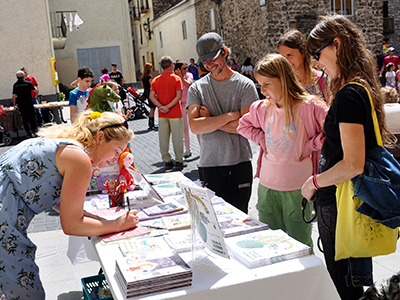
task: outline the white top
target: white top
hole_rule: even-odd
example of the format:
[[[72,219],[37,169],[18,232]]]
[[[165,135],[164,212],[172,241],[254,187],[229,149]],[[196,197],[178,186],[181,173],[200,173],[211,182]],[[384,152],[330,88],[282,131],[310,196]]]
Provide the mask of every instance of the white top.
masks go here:
[[[398,103],[388,103],[384,104],[384,109],[386,116],[386,123],[390,132],[394,134],[400,134],[400,104]]]

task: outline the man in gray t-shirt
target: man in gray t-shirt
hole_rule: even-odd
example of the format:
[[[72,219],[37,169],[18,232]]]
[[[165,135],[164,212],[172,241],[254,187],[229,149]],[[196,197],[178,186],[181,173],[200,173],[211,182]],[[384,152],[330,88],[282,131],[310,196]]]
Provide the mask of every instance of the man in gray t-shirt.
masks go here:
[[[200,180],[218,195],[238,208],[247,213],[249,199],[250,199],[253,173],[250,160],[252,156],[251,150],[248,140],[237,133],[238,120],[243,114],[247,113],[252,102],[258,99],[257,93],[253,81],[228,68],[227,59],[229,52],[222,39],[218,34],[212,32],[204,35],[199,39],[196,46],[199,56],[199,60],[210,73],[192,84],[189,90],[187,103],[189,123],[191,130],[194,134],[200,134],[201,146],[199,169]]]

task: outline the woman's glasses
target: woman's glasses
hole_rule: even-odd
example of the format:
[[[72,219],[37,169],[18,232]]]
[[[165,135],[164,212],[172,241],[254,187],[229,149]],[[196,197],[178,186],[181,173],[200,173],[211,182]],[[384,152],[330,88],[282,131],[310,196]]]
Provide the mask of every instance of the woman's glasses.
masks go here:
[[[316,60],[316,61],[320,61],[319,60],[321,54],[321,51],[325,48],[330,44],[332,43],[334,39],[331,40],[324,44],[320,47],[317,49],[312,51],[312,54]]]

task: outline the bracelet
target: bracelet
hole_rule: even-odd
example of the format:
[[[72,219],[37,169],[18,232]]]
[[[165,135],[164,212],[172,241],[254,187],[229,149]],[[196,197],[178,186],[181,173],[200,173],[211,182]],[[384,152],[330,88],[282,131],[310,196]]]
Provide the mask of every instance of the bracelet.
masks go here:
[[[316,178],[317,174],[314,174],[313,179],[313,183],[315,187],[317,190],[322,188],[317,184]]]

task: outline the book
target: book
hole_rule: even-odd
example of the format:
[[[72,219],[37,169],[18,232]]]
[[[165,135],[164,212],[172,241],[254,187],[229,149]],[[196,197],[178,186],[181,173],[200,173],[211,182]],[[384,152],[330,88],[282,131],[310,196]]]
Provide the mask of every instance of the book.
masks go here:
[[[250,268],[258,267],[305,256],[310,255],[312,251],[310,247],[292,238],[281,230],[265,230],[233,237],[226,239],[226,244],[233,256],[243,264]]]
[[[218,218],[218,221],[225,238],[244,234],[264,230],[269,229],[268,225],[249,216],[241,216],[233,218],[225,216]]]
[[[222,216],[231,216],[235,218],[245,217],[248,215],[246,214],[229,203],[228,202],[224,202],[222,203],[214,204],[215,215],[216,213],[217,217]]]
[[[145,228],[138,224],[137,226],[128,230],[120,232],[108,234],[100,236],[100,237],[104,242],[108,242],[117,241],[123,239],[139,236],[150,232],[150,230],[146,228]]]
[[[192,248],[192,242],[191,231],[189,230],[178,230],[180,231],[175,231],[171,232],[167,235],[162,236],[167,243],[167,244],[178,253],[183,252],[190,251]],[[200,238],[198,236],[197,241],[197,245],[199,245],[203,248],[203,245]]]
[[[162,197],[164,197],[176,195],[182,194],[182,191],[178,184],[178,182],[174,182],[170,183],[166,183],[152,186]]]
[[[186,214],[184,215],[170,216],[162,217],[161,219],[165,229],[171,230],[175,230],[184,229],[190,228],[191,224],[190,214]]]
[[[131,297],[169,289],[181,286],[190,285],[192,280],[192,270],[182,259],[178,254],[172,254],[168,253],[167,255],[149,258],[149,257],[143,254],[141,257],[133,256],[116,259],[116,272],[117,278],[120,283],[125,296]]]
[[[181,205],[176,201],[173,199],[169,198],[169,202],[167,202],[160,204],[148,207],[143,209],[143,212],[147,214],[148,216],[152,216],[156,215],[159,216],[170,213],[181,211],[188,210],[186,206]]]
[[[170,172],[166,173],[152,174],[144,175],[149,182],[154,185],[169,183],[179,182],[182,181],[190,181],[190,179],[184,175],[183,174],[182,172],[178,171],[176,172]]]
[[[94,210],[90,211],[91,214],[99,216],[104,218],[108,220],[112,220],[116,219],[121,216],[126,214],[128,211],[123,208],[119,206],[115,207],[113,207],[104,209]]]
[[[229,257],[228,251],[225,244],[223,232],[221,231],[214,208],[208,188],[203,188],[190,183],[189,184],[180,182],[180,186],[186,199],[191,214],[195,220],[195,224],[192,224],[193,228],[192,230],[195,230],[196,234],[200,236],[205,245],[205,248],[209,250],[212,253],[228,259]]]
[[[162,236],[160,237],[141,237],[124,239],[119,241],[119,247],[121,251],[124,256],[137,256],[146,255],[148,258],[151,255],[161,255],[159,252],[166,253],[170,252],[172,254],[171,248],[166,242]]]

